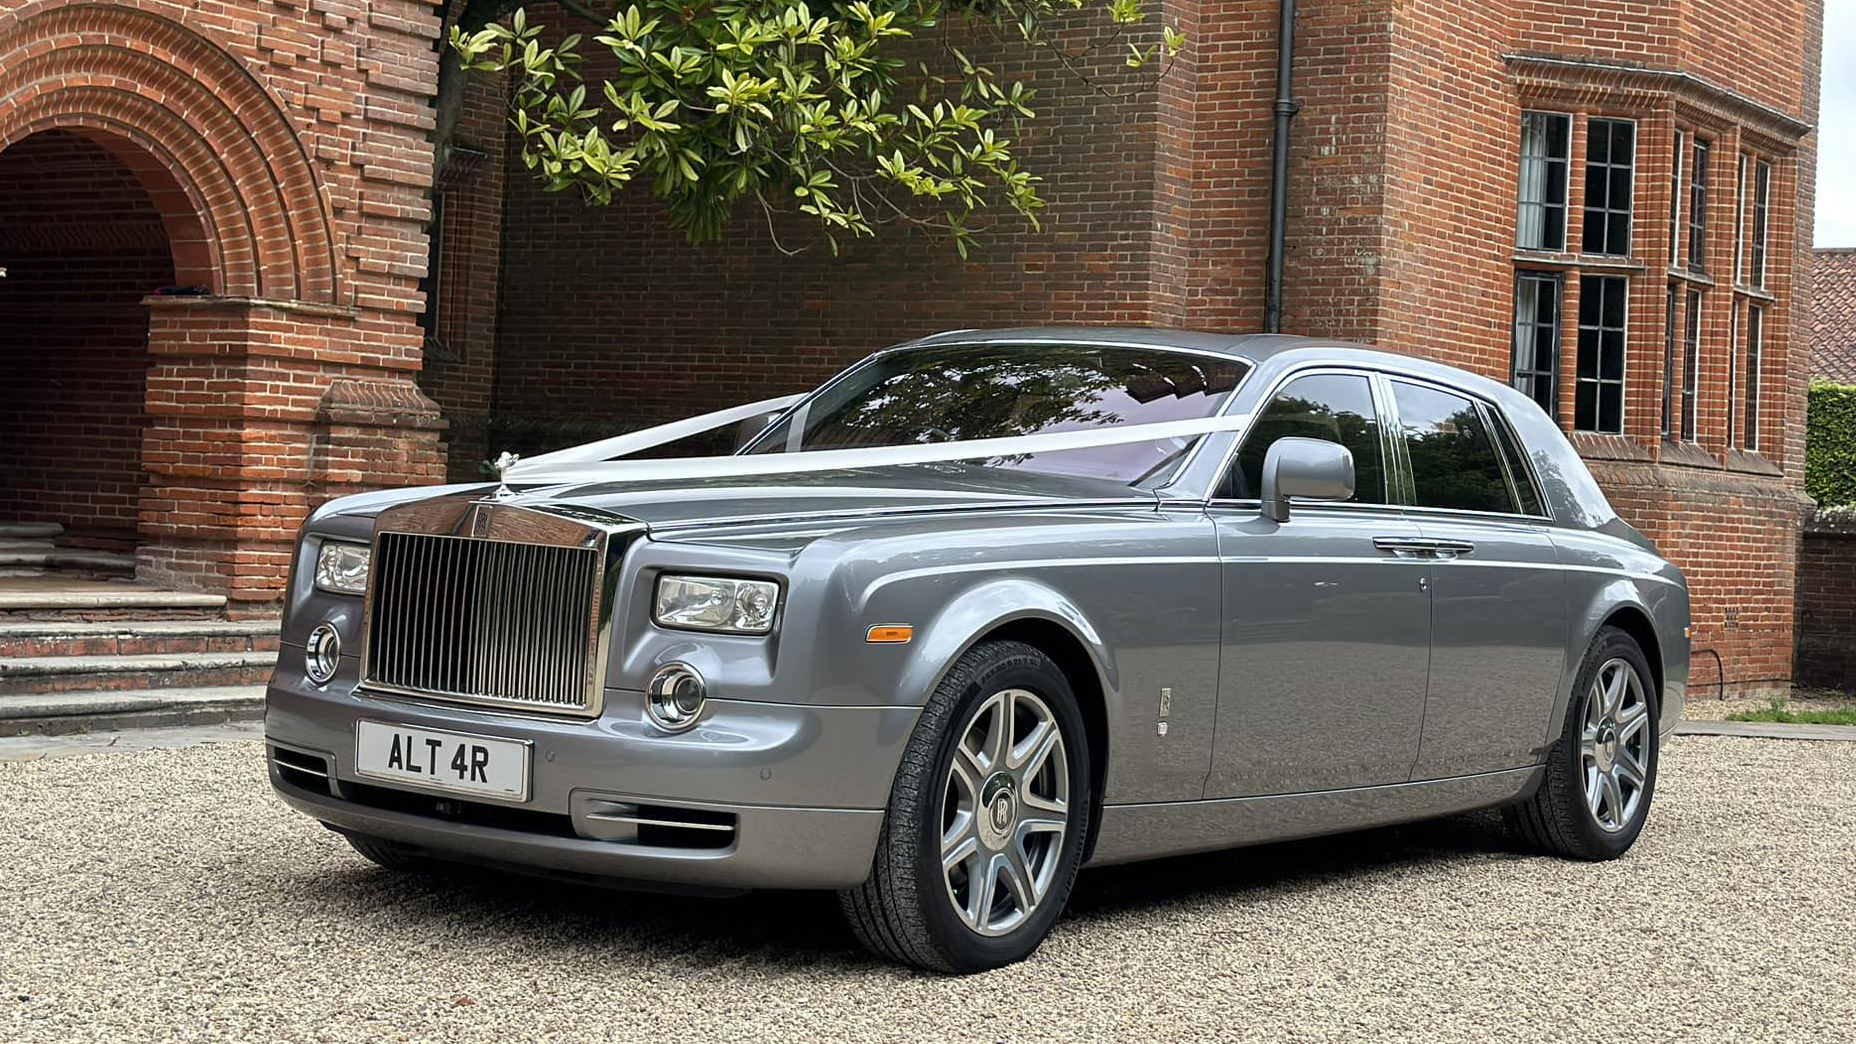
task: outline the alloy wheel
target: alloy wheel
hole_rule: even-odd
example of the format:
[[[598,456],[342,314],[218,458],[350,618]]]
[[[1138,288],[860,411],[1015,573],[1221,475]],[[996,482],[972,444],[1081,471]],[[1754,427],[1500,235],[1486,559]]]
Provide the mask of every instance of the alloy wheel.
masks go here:
[[[1585,697],[1584,727],[1581,743],[1581,764],[1587,808],[1601,829],[1613,833],[1623,830],[1633,821],[1644,799],[1651,750],[1650,708],[1638,673],[1624,658],[1611,658],[1600,667]]]
[[[1034,913],[1050,891],[1070,825],[1069,764],[1062,731],[1050,707],[1037,694],[1021,689],[1006,689],[983,700],[959,731],[945,786],[942,808],[940,843],[943,875],[948,895],[961,919],[977,934],[996,937],[1010,933]]]

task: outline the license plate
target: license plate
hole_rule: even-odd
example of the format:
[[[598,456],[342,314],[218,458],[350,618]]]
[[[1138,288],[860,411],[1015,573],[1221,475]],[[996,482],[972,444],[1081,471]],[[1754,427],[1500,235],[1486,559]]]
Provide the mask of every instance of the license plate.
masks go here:
[[[356,724],[356,772],[359,776],[503,800],[526,801],[529,795],[530,742],[464,734],[418,727],[361,721]]]

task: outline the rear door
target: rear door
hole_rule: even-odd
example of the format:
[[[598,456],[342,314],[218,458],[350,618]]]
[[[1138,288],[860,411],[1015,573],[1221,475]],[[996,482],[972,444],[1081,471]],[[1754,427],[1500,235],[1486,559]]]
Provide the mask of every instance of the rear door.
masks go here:
[[[1405,781],[1418,751],[1425,701],[1431,624],[1427,561],[1408,549],[1422,534],[1393,501],[1388,466],[1393,457],[1371,375],[1357,371],[1327,370],[1293,376],[1270,398],[1247,433],[1209,510],[1216,524],[1222,572],[1224,619],[1213,765],[1205,793],[1212,798],[1313,791]],[[1273,441],[1287,435],[1323,439],[1347,446],[1354,456],[1357,492],[1351,501],[1333,504],[1297,503],[1281,525],[1261,513],[1258,488],[1264,457]]]
[[[1436,384],[1399,377],[1385,378],[1396,416],[1402,497],[1427,549],[1432,587],[1431,659],[1421,746],[1412,779],[1433,779],[1537,764],[1543,756],[1541,720],[1552,703],[1564,666],[1570,622],[1562,573],[1534,478],[1514,448],[1513,435],[1494,405]]]

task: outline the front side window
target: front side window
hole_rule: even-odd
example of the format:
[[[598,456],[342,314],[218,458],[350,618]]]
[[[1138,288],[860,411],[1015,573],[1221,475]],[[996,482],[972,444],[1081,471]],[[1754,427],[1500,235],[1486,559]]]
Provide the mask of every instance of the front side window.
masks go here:
[[[1515,304],[1512,385],[1534,400],[1551,416],[1557,417],[1557,363],[1559,339],[1559,306],[1561,277],[1556,274],[1524,272],[1517,275]]]
[[[1469,398],[1433,387],[1393,381],[1392,388],[1411,471],[1415,504],[1422,507],[1514,513],[1518,509],[1491,430],[1477,404]]]
[[[1588,148],[1585,168],[1583,252],[1596,254],[1625,255],[1630,254],[1630,243],[1634,166],[1635,124],[1627,120],[1596,119],[1588,120]]]
[[[1686,318],[1682,380],[1682,440],[1690,442],[1697,441],[1698,413],[1698,393],[1700,366],[1702,299],[1701,292],[1692,290],[1686,296]]]
[[[1691,166],[1689,223],[1689,269],[1701,273],[1706,271],[1706,228],[1710,143],[1698,138],[1694,142]]]
[[[1522,121],[1517,224],[1517,243],[1522,248],[1558,251],[1564,250],[1571,118],[1563,114],[1524,111]]]
[[[1602,276],[1582,276],[1580,282],[1579,322],[1575,395],[1575,428],[1583,431],[1622,434],[1627,281],[1624,277]]]
[[[1241,359],[1157,349],[1063,344],[988,344],[917,347],[884,354],[851,370],[790,412],[743,450],[749,454],[910,445],[1008,437],[1204,418],[1218,414],[1251,367]],[[1191,446],[1197,435],[1080,449],[990,458],[984,465],[1144,486],[1163,481]]]
[[[1368,377],[1357,374],[1315,374],[1293,379],[1279,391],[1257,417],[1216,496],[1223,499],[1253,500],[1260,498],[1263,466],[1269,447],[1281,437],[1311,438],[1340,444],[1352,452],[1355,468],[1355,492],[1350,503],[1386,504],[1384,457],[1380,426]]]

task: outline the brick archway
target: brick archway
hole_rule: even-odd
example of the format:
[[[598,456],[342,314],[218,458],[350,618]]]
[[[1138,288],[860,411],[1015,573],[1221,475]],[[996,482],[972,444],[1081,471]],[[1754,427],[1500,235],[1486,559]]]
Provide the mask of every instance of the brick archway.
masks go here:
[[[269,91],[234,56],[178,21],[135,8],[76,0],[36,0],[0,17],[0,148],[42,130],[65,129],[92,137],[138,173],[168,224],[178,269],[217,294],[329,303],[339,301],[338,268],[327,201],[303,141]]]
[[[224,593],[245,603],[275,604],[288,574],[294,535],[308,511],[331,496],[382,486],[430,481],[443,474],[439,411],[413,384],[424,342],[417,324],[430,162],[424,135],[435,76],[436,15],[418,6],[388,22],[352,16],[353,6],[232,0],[204,15],[191,0],[26,0],[0,13],[0,151],[53,134],[83,142],[134,178],[171,254],[171,281],[196,292],[142,299],[147,366],[139,451],[143,479],[135,521],[137,579]]]

